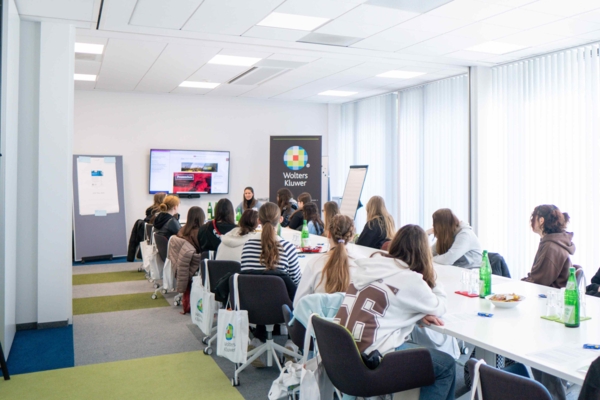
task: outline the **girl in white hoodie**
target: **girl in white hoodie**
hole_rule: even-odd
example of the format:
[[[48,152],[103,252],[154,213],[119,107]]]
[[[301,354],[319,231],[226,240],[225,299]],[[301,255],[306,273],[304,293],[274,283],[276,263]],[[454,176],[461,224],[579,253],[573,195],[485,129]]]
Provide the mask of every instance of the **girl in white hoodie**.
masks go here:
[[[417,225],[406,225],[397,232],[390,245],[388,253],[376,253],[371,258],[356,260],[356,268],[345,297],[336,317],[352,333],[360,351],[369,355],[376,350],[383,355],[389,352],[418,347],[417,345],[406,343],[406,339],[417,323],[444,325],[440,319],[446,310],[446,296],[441,285],[436,283],[431,254],[426,233]],[[436,381],[433,385],[421,388],[419,400],[454,400],[455,378],[455,361],[450,355],[430,348]]]
[[[230,260],[240,262],[243,248],[245,243],[251,239],[260,239],[260,233],[255,231],[258,225],[258,211],[251,209],[247,209],[242,215],[239,222],[239,227],[236,227],[225,235],[221,236],[221,243],[217,251],[215,259],[218,260]]]

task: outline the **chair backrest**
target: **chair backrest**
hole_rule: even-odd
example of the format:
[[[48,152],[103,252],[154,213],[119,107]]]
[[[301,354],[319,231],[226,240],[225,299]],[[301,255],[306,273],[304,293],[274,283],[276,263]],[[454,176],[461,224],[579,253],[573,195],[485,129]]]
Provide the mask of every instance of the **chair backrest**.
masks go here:
[[[481,364],[479,369],[479,373],[482,393],[482,397],[486,400],[504,400],[508,399],[519,400],[552,400],[552,397],[544,386],[535,380],[501,370],[485,364]],[[470,376],[474,378],[474,368],[477,361],[472,358],[466,362],[470,372]],[[475,387],[475,381],[472,386]]]
[[[169,241],[165,236],[155,233],[154,235],[154,239],[156,247],[158,251],[158,253],[163,262],[167,259],[168,249],[168,241]]]
[[[385,356],[378,367],[372,370],[367,367],[364,363],[352,335],[345,327],[318,317],[312,317],[313,327],[318,347],[326,372],[334,386],[342,392],[351,396],[364,397],[379,396],[413,389],[433,384],[435,380],[432,362],[429,350],[424,348],[410,349],[390,353]]]
[[[145,237],[144,239],[146,240],[148,244],[152,244],[153,232],[153,225],[151,224],[146,223],[145,226]]]
[[[289,324],[293,316],[290,308],[286,303],[282,307],[282,311],[286,325],[288,326],[288,332],[290,336],[293,343],[301,349],[303,349],[306,330],[303,324],[296,320],[291,326]]]
[[[211,290],[214,293],[218,283],[221,278],[228,274],[240,273],[241,266],[239,262],[235,261],[229,261],[221,260],[223,261],[211,260],[205,259],[201,266],[203,269],[205,264],[208,269],[209,278]]]
[[[576,269],[575,273],[577,284],[578,287],[581,288],[582,281],[584,282],[584,286],[583,290],[585,290],[585,276],[583,268],[579,265],[573,265]]]
[[[268,275],[240,274],[238,277],[238,284],[240,305],[240,309],[248,311],[249,324],[266,325],[281,324],[285,322],[282,311],[282,305],[287,305],[291,308],[293,303],[289,298],[286,286],[282,278],[275,275]],[[233,275],[230,280],[230,296],[233,301],[234,292]]]

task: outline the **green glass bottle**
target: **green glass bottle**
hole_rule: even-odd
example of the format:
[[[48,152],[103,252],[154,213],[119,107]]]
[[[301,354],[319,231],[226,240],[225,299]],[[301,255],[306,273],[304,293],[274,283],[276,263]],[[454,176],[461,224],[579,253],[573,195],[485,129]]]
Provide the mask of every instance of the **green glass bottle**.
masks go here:
[[[310,239],[310,237],[306,220],[304,220],[302,229],[301,234],[301,246],[302,248],[307,247],[309,247]]]
[[[479,272],[479,294],[480,298],[484,298],[492,293],[492,289],[492,282],[491,284],[492,276],[492,271],[488,256],[487,250],[483,251],[482,263]]]
[[[212,207],[211,202],[209,202],[207,212],[208,220],[212,220],[213,218],[213,211]]]
[[[578,286],[576,280],[574,267],[569,267],[569,276],[566,287],[564,298],[564,310],[563,321],[566,327],[575,328],[580,326],[580,306]]]
[[[282,225],[278,224],[277,229],[277,235],[280,236],[281,236],[281,226]]]
[[[236,223],[238,223],[238,225],[241,218],[241,211],[239,207],[238,206],[236,213]]]

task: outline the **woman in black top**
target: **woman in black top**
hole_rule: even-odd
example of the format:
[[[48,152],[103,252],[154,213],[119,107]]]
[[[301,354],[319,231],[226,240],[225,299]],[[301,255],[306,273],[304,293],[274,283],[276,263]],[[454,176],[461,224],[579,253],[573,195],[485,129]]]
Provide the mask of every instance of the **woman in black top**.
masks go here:
[[[224,235],[236,227],[233,206],[230,200],[223,198],[216,203],[213,220],[201,226],[198,232],[198,241],[202,251],[216,251],[221,241],[220,237]]]
[[[160,213],[155,217],[153,226],[156,234],[164,236],[168,239],[173,235],[177,234],[182,227],[175,216],[178,215],[178,208],[180,204],[180,199],[176,196],[170,195],[165,197],[159,207]]]
[[[306,192],[302,192],[298,197],[297,203],[299,208],[291,215],[288,226],[289,228],[301,231],[303,224],[303,220],[305,219],[303,215],[303,209],[304,205],[312,201],[311,195]]]
[[[145,216],[146,216],[144,220],[146,223],[150,223],[150,221],[154,215],[160,212],[160,206],[163,202],[166,196],[167,196],[166,193],[156,193],[153,198],[154,204],[147,208],[145,212]]]
[[[356,241],[357,245],[380,249],[384,242],[392,239],[395,234],[395,227],[394,220],[385,207],[384,199],[379,196],[373,196],[366,205],[367,217],[367,221],[359,237]]]
[[[293,198],[293,196],[290,190],[286,188],[282,188],[277,191],[277,204],[279,207],[281,213],[282,221],[280,224],[282,227],[286,227],[289,225],[290,217],[298,208],[297,202]]]

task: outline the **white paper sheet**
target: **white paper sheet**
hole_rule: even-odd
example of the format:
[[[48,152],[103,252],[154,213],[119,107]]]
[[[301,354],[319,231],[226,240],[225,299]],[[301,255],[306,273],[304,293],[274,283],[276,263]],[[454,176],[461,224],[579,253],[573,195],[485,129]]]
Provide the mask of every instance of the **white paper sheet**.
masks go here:
[[[600,355],[598,351],[596,350],[583,349],[582,346],[568,345],[563,345],[541,351],[530,353],[527,355],[530,357],[535,358],[545,363],[550,363],[563,366],[567,365],[571,365],[578,369],[581,373],[587,365],[588,369],[590,363]]]
[[[106,162],[105,157],[80,157],[77,162],[78,189],[79,201],[79,215],[104,215],[119,212],[119,207],[117,185],[116,164],[113,162]]]

